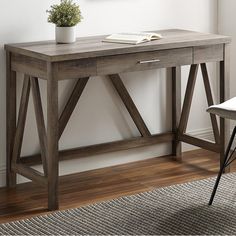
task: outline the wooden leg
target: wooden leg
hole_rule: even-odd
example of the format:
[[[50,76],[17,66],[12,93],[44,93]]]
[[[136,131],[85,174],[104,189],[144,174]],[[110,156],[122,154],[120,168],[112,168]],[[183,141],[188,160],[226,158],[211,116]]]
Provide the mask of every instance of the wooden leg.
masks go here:
[[[193,96],[194,89],[196,81],[197,74],[199,65],[193,64],[195,65],[191,65],[188,81],[186,89],[184,101],[182,110],[181,115],[179,126],[179,135],[183,135],[186,131],[188,121],[190,110],[191,105]]]
[[[85,78],[79,78],[75,85],[71,95],[68,100],[67,104],[65,105],[64,109],[61,114],[59,121],[59,138],[60,138],[71,116],[80,98],[89,79],[89,77],[85,77]]]
[[[45,124],[44,120],[44,116],[42,106],[40,91],[38,80],[39,79],[35,77],[31,77],[30,81],[31,81],[32,94],[34,105],[36,121],[38,131],[39,143],[40,141],[41,155],[42,163],[45,176],[47,176],[47,170],[48,172],[47,163],[47,151],[46,153],[47,147],[47,140]]]
[[[201,67],[203,78],[204,84],[207,98],[208,106],[210,106],[214,104],[211,89],[209,78],[206,65],[207,64],[203,63],[202,62]],[[218,145],[220,142],[220,136],[217,122],[216,115],[212,114],[210,114],[211,121],[213,129],[213,130],[215,141]]]
[[[213,151],[218,153],[221,152],[222,162],[224,159],[224,152],[225,128],[224,121],[225,120],[221,119],[221,136],[219,139],[219,132],[216,117],[212,114],[211,119],[216,143],[194,137],[186,133],[187,124],[189,116],[193,95],[197,75],[198,67],[199,65],[193,64],[195,65],[191,65],[190,72],[186,89],[184,101],[179,124],[178,133],[178,139],[181,141],[209,150]],[[204,62],[201,66],[204,83],[205,88],[207,97],[208,104],[211,105],[213,104],[213,99],[210,86],[206,65]],[[221,103],[224,99],[225,93],[225,80],[226,69],[225,71],[226,61],[221,62],[221,67],[220,86],[221,92],[220,90]]]
[[[54,210],[58,209],[59,204],[58,203],[58,122],[58,82],[54,75],[54,64],[49,62],[48,61],[47,68],[48,77],[47,80],[47,149],[48,171],[48,210]]]
[[[22,145],[23,138],[25,126],[27,112],[29,99],[30,87],[30,80],[28,75],[25,75],[22,91],[19,109],[18,116],[17,126],[14,139],[14,142],[12,154],[12,161],[11,166],[12,166],[18,163],[19,161]]]
[[[181,112],[181,67],[173,67],[172,69],[171,67],[172,83],[172,131],[175,135],[175,139],[172,143],[172,154],[175,158],[175,160],[181,161],[182,159],[182,151],[181,142],[179,141],[178,134],[178,129]]]
[[[113,75],[109,75],[109,77],[113,85],[118,93],[120,97],[127,109],[134,122],[140,133],[143,137],[150,137],[151,135],[151,134],[147,127],[138,110],[132,99],[124,85],[119,75],[117,74],[111,74]]]
[[[16,129],[16,72],[12,71],[11,68],[11,53],[7,51],[6,58],[6,141],[6,147],[7,155],[6,153],[7,158],[6,162],[7,168],[7,172],[6,179],[8,188],[9,187],[14,187],[16,184],[16,175],[11,169],[12,153],[13,149],[14,137]]]
[[[224,60],[220,62],[220,104],[229,98],[229,86],[230,72],[229,63],[230,65],[229,58],[229,52],[230,54],[229,45],[227,44],[225,44],[224,49]],[[221,146],[220,157],[220,164],[221,168],[224,162],[225,149],[227,145],[225,144],[228,142],[229,132],[229,122],[221,118],[220,121],[220,142]],[[225,172],[229,172],[230,170],[230,166],[228,166],[225,170]]]

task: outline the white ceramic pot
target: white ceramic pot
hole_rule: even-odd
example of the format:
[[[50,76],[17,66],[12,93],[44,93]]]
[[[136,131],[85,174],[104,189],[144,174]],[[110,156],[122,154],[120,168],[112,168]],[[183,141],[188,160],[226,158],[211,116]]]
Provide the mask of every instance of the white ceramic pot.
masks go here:
[[[56,27],[56,43],[74,43],[76,40],[76,26],[72,26],[74,27]]]

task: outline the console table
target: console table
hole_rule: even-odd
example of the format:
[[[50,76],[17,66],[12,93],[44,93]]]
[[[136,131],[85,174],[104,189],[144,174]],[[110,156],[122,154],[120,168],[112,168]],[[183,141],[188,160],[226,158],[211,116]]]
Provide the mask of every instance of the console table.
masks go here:
[[[102,42],[103,36],[99,36],[78,38],[75,44],[57,44],[53,41],[48,41],[5,45],[7,70],[6,82],[7,104],[7,184],[10,188],[16,185],[16,173],[24,176],[31,180],[48,188],[48,209],[53,210],[58,209],[58,160],[66,160],[83,156],[133,148],[166,142],[172,142],[172,154],[177,158],[181,158],[181,147],[180,142],[184,142],[219,153],[222,159],[225,148],[225,138],[226,132],[224,119],[221,119],[218,125],[215,115],[210,115],[214,133],[215,142],[198,139],[187,134],[186,130],[198,69],[201,67],[208,104],[213,105],[213,99],[207,70],[206,62],[219,62],[219,74],[220,102],[224,101],[227,95],[229,76],[229,49],[230,37],[175,29],[173,30],[157,31],[163,35],[163,39],[137,45],[106,43]],[[90,77],[99,75],[106,75],[116,90],[131,116],[141,135],[128,140],[123,140],[60,151],[58,149],[58,142],[83,91]],[[170,132],[152,135],[146,125],[118,73],[155,69],[156,68],[168,68],[171,73],[172,85],[172,128]],[[25,125],[30,89],[32,92],[41,152],[40,154],[29,156],[20,156]],[[58,114],[58,83],[64,79],[77,81],[61,114]],[[182,109],[181,108],[181,76],[180,69],[181,65],[191,65],[187,86]],[[38,79],[46,80],[47,85],[47,125],[45,125]],[[16,72],[24,73],[24,80],[18,114],[16,110]],[[40,162],[43,166],[43,173],[34,170],[31,166]]]

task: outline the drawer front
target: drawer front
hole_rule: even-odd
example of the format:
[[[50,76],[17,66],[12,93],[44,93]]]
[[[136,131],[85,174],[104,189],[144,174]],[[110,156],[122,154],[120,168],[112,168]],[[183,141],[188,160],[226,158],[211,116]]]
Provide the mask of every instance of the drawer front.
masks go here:
[[[203,46],[195,47],[193,48],[194,62],[194,64],[197,64],[207,62],[214,62],[223,60],[224,54],[224,45],[222,44],[218,44],[216,45]]]
[[[192,64],[193,55],[192,48],[182,48],[178,49],[162,50],[156,51],[136,53],[121,55],[102,57],[97,60],[97,75],[103,75],[117,73],[136,71],[140,71],[153,69],[158,68],[164,68]]]

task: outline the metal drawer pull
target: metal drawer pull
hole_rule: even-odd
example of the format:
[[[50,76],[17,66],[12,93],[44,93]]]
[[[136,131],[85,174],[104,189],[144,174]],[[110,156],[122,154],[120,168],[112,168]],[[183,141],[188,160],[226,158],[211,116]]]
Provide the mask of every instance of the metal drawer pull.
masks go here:
[[[146,64],[151,63],[160,62],[160,60],[158,59],[155,59],[151,60],[147,60],[137,62],[140,64]]]

